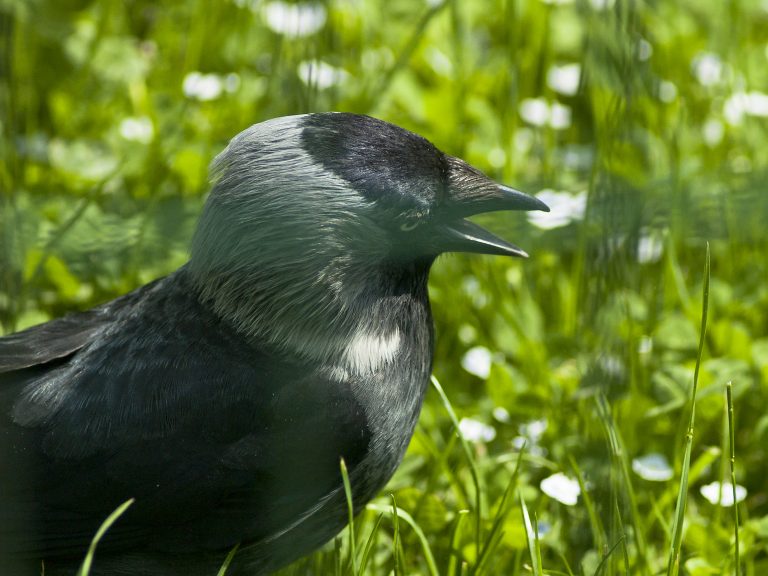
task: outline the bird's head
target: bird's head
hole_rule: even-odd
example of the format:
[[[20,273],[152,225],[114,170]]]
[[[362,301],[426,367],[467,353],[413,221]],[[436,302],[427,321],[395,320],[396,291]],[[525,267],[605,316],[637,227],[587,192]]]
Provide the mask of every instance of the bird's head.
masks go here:
[[[344,113],[321,113],[278,118],[254,125],[235,137],[213,163],[214,185],[194,237],[190,270],[206,297],[213,299],[218,310],[246,331],[259,333],[258,324],[288,325],[316,322],[326,313],[343,322],[345,310],[370,305],[372,300],[411,290],[424,290],[429,266],[443,252],[468,252],[526,257],[525,252],[466,219],[474,214],[502,210],[549,210],[543,202],[495,182],[460,159],[444,154],[427,140],[407,130],[367,116]],[[312,308],[300,304],[311,294]]]

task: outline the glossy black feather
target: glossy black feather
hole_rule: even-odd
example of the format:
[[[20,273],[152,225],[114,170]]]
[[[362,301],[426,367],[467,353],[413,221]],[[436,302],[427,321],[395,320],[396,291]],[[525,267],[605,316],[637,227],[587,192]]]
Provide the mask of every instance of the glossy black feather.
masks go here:
[[[82,347],[110,320],[100,307],[81,313],[68,316],[42,324],[21,332],[4,337],[0,349],[0,373],[21,369],[49,362],[69,355]]]
[[[303,123],[302,141],[305,148],[315,160],[322,164],[328,171],[346,180],[363,196],[376,201],[380,207],[426,209],[445,194],[449,178],[448,158],[425,138],[392,124],[364,115],[339,113],[307,115]]]
[[[0,375],[0,537],[4,552],[17,560],[47,558],[46,574],[73,569],[100,523],[120,502],[136,497],[136,503],[112,529],[102,545],[94,574],[142,573],[183,574],[211,573],[236,542],[243,546],[231,573],[275,566],[318,546],[344,525],[344,510],[338,462],[343,455],[354,475],[359,503],[369,499],[386,481],[399,460],[401,448],[374,436],[366,415],[371,395],[354,395],[355,382],[331,378],[318,367],[246,341],[215,316],[198,298],[183,270],[84,315],[61,321],[0,340],[0,348],[7,357],[17,350],[43,350],[51,333],[77,344],[66,358],[57,347],[53,353],[37,355],[43,362]],[[402,420],[390,424],[413,429],[424,387],[417,387]],[[417,331],[411,334],[418,346],[429,347],[430,335]],[[413,379],[425,380],[429,365],[414,366]],[[282,537],[292,541],[289,555],[273,542]],[[314,509],[326,499],[322,515]],[[357,474],[365,459],[366,475]],[[428,313],[421,302],[413,309]]]

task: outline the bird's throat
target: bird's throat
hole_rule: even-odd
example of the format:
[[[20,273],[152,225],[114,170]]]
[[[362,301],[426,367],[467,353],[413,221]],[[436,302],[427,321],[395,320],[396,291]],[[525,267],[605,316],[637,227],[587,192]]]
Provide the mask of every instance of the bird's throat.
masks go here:
[[[406,335],[411,329],[412,317],[429,317],[427,286],[428,269],[399,269],[390,266],[373,270],[369,269],[335,275],[324,281],[310,281],[290,280],[282,285],[276,283],[274,277],[219,275],[202,284],[196,282],[200,300],[245,337],[260,347],[269,345],[279,352],[313,363],[318,362],[349,374],[366,374],[394,361]]]

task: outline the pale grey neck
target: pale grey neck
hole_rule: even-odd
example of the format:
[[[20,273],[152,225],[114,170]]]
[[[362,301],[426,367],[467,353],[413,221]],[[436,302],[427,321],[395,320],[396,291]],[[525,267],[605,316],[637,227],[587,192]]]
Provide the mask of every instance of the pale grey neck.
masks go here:
[[[211,303],[216,313],[249,338],[275,346],[285,353],[359,373],[371,372],[392,359],[399,349],[402,329],[397,311],[398,296],[386,290],[389,281],[381,271],[390,249],[388,235],[371,220],[371,204],[342,179],[326,171],[303,149],[300,122],[295,116],[263,123],[238,135],[214,162],[215,183],[195,233],[189,270],[203,300]]]
[[[359,269],[345,278],[336,271],[333,283],[303,282],[286,277],[283,286],[277,286],[272,278],[264,289],[257,278],[252,277],[244,279],[231,276],[217,281],[196,282],[203,300],[213,306],[214,311],[237,330],[255,343],[268,343],[282,352],[300,359],[326,365],[338,378],[372,373],[394,360],[400,348],[411,299],[409,295],[388,293],[382,287],[378,272],[371,269]]]

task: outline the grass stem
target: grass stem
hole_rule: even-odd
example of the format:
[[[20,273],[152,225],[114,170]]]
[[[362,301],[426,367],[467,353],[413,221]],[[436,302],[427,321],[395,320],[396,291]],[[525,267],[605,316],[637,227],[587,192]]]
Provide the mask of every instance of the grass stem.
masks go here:
[[[703,289],[703,295],[700,334],[691,395],[688,428],[685,439],[685,447],[682,471],[672,531],[672,539],[667,569],[667,576],[677,576],[680,566],[683,527],[686,507],[692,443],[694,434],[695,406],[699,374],[706,334],[710,277],[710,252],[709,243],[707,243]]]
[[[736,488],[735,461],[735,428],[732,389],[732,381],[726,383],[726,398],[728,417],[730,477],[733,501],[734,539],[734,560],[735,576],[740,576],[740,553],[739,530],[739,515]]]

